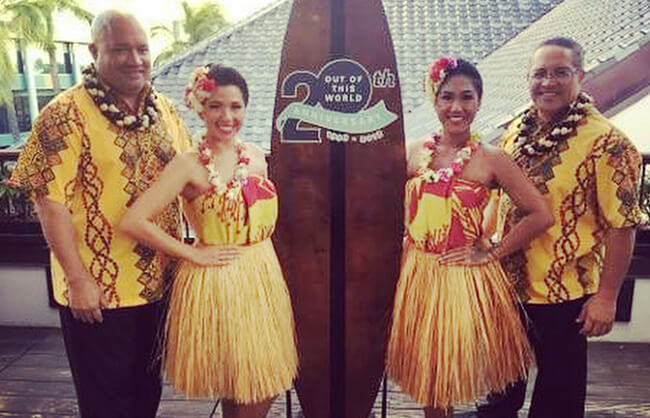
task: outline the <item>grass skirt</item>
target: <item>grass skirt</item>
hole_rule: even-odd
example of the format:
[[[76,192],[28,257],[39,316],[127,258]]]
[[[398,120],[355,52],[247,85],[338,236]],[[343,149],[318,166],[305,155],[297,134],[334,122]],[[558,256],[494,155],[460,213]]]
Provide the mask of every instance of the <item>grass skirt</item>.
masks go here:
[[[181,264],[174,281],[165,331],[166,345],[163,356],[164,374],[173,387],[192,397],[227,398],[243,404],[259,402],[279,394],[290,388],[297,373],[298,364],[294,333],[293,316],[289,294],[271,240],[267,239],[261,243],[241,248],[240,256],[232,263],[223,267],[204,267],[186,262]]]
[[[387,356],[387,374],[421,405],[444,408],[473,401],[493,391],[503,391],[508,384],[526,375],[533,361],[533,356],[516,304],[516,297],[499,263],[493,262],[480,266],[445,266],[439,264],[437,255],[424,252],[411,245],[406,248],[396,293],[392,327]]]

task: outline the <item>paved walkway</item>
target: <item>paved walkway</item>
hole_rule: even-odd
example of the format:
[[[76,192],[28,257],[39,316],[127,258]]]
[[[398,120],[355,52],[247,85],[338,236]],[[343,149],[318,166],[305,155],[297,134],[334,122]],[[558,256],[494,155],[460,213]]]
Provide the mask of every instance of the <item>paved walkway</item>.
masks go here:
[[[77,413],[75,394],[59,329],[0,327],[0,417],[76,417]],[[589,343],[589,373],[587,411],[587,418],[608,417],[650,417],[650,344]],[[214,402],[198,400],[189,401],[165,386],[158,417],[209,417],[214,409]],[[387,418],[423,417],[421,410],[393,385],[389,383]],[[287,418],[286,399],[283,395],[274,404],[268,416],[272,418]],[[291,398],[293,418],[301,417],[300,409],[294,392]],[[469,418],[473,416],[471,407],[457,408],[456,416]],[[376,418],[381,417],[381,397],[378,397],[374,412]],[[221,417],[218,407],[213,416]],[[525,417],[525,408],[519,416]]]

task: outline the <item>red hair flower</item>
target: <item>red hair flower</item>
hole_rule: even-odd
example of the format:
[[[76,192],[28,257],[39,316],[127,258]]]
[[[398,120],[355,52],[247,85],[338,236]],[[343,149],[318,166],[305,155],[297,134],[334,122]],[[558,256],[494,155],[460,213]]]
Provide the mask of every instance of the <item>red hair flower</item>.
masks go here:
[[[425,92],[432,103],[434,103],[437,92],[442,84],[445,80],[449,72],[457,67],[458,64],[456,59],[451,57],[441,57],[430,64],[428,73],[426,74],[424,82]]]
[[[215,80],[209,77],[209,70],[208,66],[201,66],[194,70],[191,76],[190,81],[185,90],[185,103],[188,108],[200,113],[203,109],[203,104],[209,97],[211,93],[218,85]]]

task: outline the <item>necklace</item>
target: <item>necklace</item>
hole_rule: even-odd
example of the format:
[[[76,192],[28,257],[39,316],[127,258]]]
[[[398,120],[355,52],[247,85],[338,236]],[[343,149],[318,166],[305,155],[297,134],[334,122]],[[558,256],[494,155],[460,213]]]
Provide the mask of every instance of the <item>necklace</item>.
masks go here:
[[[123,127],[131,131],[137,130],[143,131],[156,123],[159,118],[158,113],[158,109],[155,102],[156,94],[152,86],[149,92],[144,99],[144,105],[137,115],[128,115],[117,107],[117,102],[108,92],[105,86],[99,82],[99,78],[94,64],[91,64],[82,70],[84,86],[101,112],[107,119],[119,127]]]
[[[472,134],[466,145],[458,150],[449,167],[440,168],[436,170],[431,169],[429,166],[435,157],[438,145],[441,139],[440,134],[435,134],[432,138],[424,143],[423,155],[419,162],[418,167],[416,171],[417,175],[422,176],[426,182],[435,183],[440,181],[445,182],[450,182],[453,177],[459,175],[462,171],[467,162],[471,157],[473,153],[478,147],[479,140],[477,134]]]
[[[535,109],[531,107],[524,112],[518,128],[519,132],[514,142],[517,146],[517,152],[526,156],[531,157],[547,153],[555,147],[558,143],[567,139],[576,133],[577,127],[588,112],[588,108],[592,105],[593,99],[585,93],[580,93],[575,101],[571,104],[568,112],[565,118],[555,124],[547,135],[535,135],[537,128],[537,113]]]
[[[214,155],[213,151],[208,146],[204,134],[202,140],[197,147],[197,151],[199,160],[208,170],[208,180],[218,195],[225,193],[227,199],[233,200],[237,197],[242,186],[246,184],[248,175],[248,166],[251,160],[246,153],[246,149],[242,142],[237,140],[234,145],[237,156],[237,162],[232,179],[228,184],[224,183],[219,172],[216,167],[216,163],[213,159]]]

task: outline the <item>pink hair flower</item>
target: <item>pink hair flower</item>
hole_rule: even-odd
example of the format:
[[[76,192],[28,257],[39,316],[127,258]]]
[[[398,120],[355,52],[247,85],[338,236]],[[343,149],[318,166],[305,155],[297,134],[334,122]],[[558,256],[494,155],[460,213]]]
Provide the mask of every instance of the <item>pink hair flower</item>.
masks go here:
[[[435,101],[435,97],[438,90],[451,70],[455,69],[458,65],[456,58],[446,57],[441,57],[430,64],[428,72],[425,77],[425,92],[432,103]]]
[[[435,151],[435,142],[433,141],[428,141],[424,143],[424,147],[432,151]]]
[[[206,77],[197,81],[197,88],[206,92],[210,92],[211,91],[215,88],[217,87],[217,83],[212,79]]]

